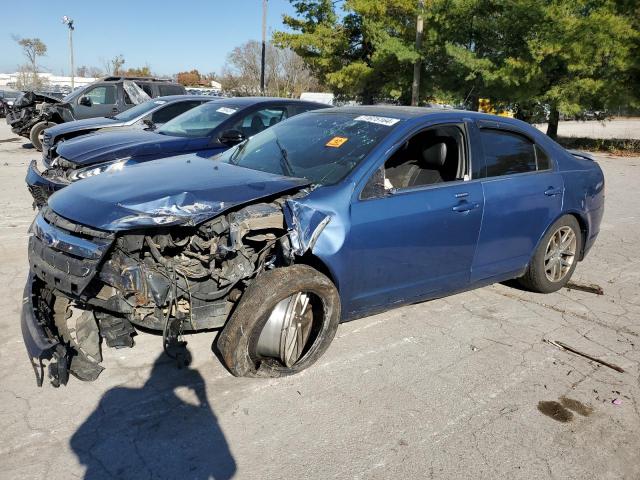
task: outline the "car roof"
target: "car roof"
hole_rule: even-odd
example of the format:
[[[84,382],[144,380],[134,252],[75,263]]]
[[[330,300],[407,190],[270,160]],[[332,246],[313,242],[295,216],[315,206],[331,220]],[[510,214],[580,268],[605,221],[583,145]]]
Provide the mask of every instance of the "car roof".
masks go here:
[[[210,101],[216,99],[222,99],[222,97],[215,97],[204,95],[200,95],[185,94],[181,95],[171,95],[155,97],[149,100],[163,100],[168,102],[172,102],[182,100],[203,100]]]
[[[349,106],[335,107],[314,111],[309,113],[325,114],[334,113],[343,113],[351,115],[375,115],[400,119],[401,120],[407,120],[432,116],[437,116],[441,119],[445,119],[448,117],[458,119],[462,116],[476,120],[482,120],[530,127],[530,125],[517,119],[479,112],[466,110],[446,109],[428,107],[406,106],[378,105],[361,105],[359,106]]]
[[[276,102],[280,103],[284,102],[285,103],[305,105],[321,106],[326,107],[327,105],[321,103],[297,99],[274,97],[260,97],[254,96],[252,97],[231,97],[223,98],[219,99],[227,103],[235,105],[239,107],[245,107],[253,105],[258,105],[262,103],[268,104]]]

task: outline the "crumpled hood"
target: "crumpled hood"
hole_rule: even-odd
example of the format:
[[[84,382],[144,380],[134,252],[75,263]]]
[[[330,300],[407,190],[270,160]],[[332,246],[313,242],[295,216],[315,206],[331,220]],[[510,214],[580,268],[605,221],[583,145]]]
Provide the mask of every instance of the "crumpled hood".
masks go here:
[[[63,142],[57,149],[58,155],[73,163],[83,166],[109,161],[131,156],[140,156],[165,154],[169,155],[183,152],[194,140],[187,139],[180,137],[169,136],[143,130],[127,130],[120,132],[105,132],[86,135]]]
[[[114,119],[103,117],[99,117],[95,118],[91,118],[62,123],[48,129],[47,132],[52,135],[53,138],[70,133],[85,130],[90,130],[98,128],[102,128],[108,126],[114,126],[123,124],[123,122]]]
[[[58,214],[72,221],[96,228],[111,231],[119,231],[171,225],[195,225],[211,218],[232,207],[256,200],[303,187],[309,184],[307,180],[277,175],[253,170],[190,154],[137,164],[116,172],[109,172],[74,183],[54,194],[48,201],[49,206]]]

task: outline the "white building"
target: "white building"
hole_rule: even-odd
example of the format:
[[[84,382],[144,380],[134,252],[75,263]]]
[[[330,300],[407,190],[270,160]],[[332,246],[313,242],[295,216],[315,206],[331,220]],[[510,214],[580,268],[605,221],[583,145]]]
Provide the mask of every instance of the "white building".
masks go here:
[[[39,76],[48,87],[71,87],[71,77],[67,76],[59,76],[48,73],[38,73]],[[20,71],[13,73],[0,73],[0,86],[15,86],[21,75]],[[97,80],[96,78],[78,77],[74,77],[75,87],[81,87],[89,84]]]

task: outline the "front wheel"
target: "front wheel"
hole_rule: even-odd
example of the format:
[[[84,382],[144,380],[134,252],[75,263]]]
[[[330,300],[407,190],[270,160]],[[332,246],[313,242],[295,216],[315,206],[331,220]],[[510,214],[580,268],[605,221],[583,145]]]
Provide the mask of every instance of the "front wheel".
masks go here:
[[[42,151],[42,147],[44,132],[45,129],[52,127],[56,125],[56,123],[43,121],[37,123],[31,128],[29,137],[33,145],[38,151]]]
[[[268,271],[258,276],[245,292],[231,317],[218,338],[217,345],[224,363],[234,376],[258,376],[277,377],[294,374],[309,367],[324,353],[335,336],[340,316],[340,299],[336,288],[326,276],[306,265],[295,265]]]
[[[576,267],[582,246],[582,237],[580,227],[574,216],[566,215],[556,221],[549,229],[541,241],[523,277],[517,279],[521,285],[531,291],[542,293],[550,293],[559,290],[568,283]]]

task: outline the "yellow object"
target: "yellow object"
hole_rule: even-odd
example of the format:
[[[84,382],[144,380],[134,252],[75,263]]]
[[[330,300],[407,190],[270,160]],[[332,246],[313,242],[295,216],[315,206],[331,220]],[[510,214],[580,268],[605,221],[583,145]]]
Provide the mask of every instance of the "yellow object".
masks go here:
[[[479,98],[479,106],[478,111],[485,113],[492,114],[504,117],[513,118],[515,113],[510,109],[497,111],[495,109],[491,103],[490,99]]]
[[[337,137],[334,137],[326,143],[326,146],[329,147],[338,148],[348,141],[348,138],[336,136]]]

